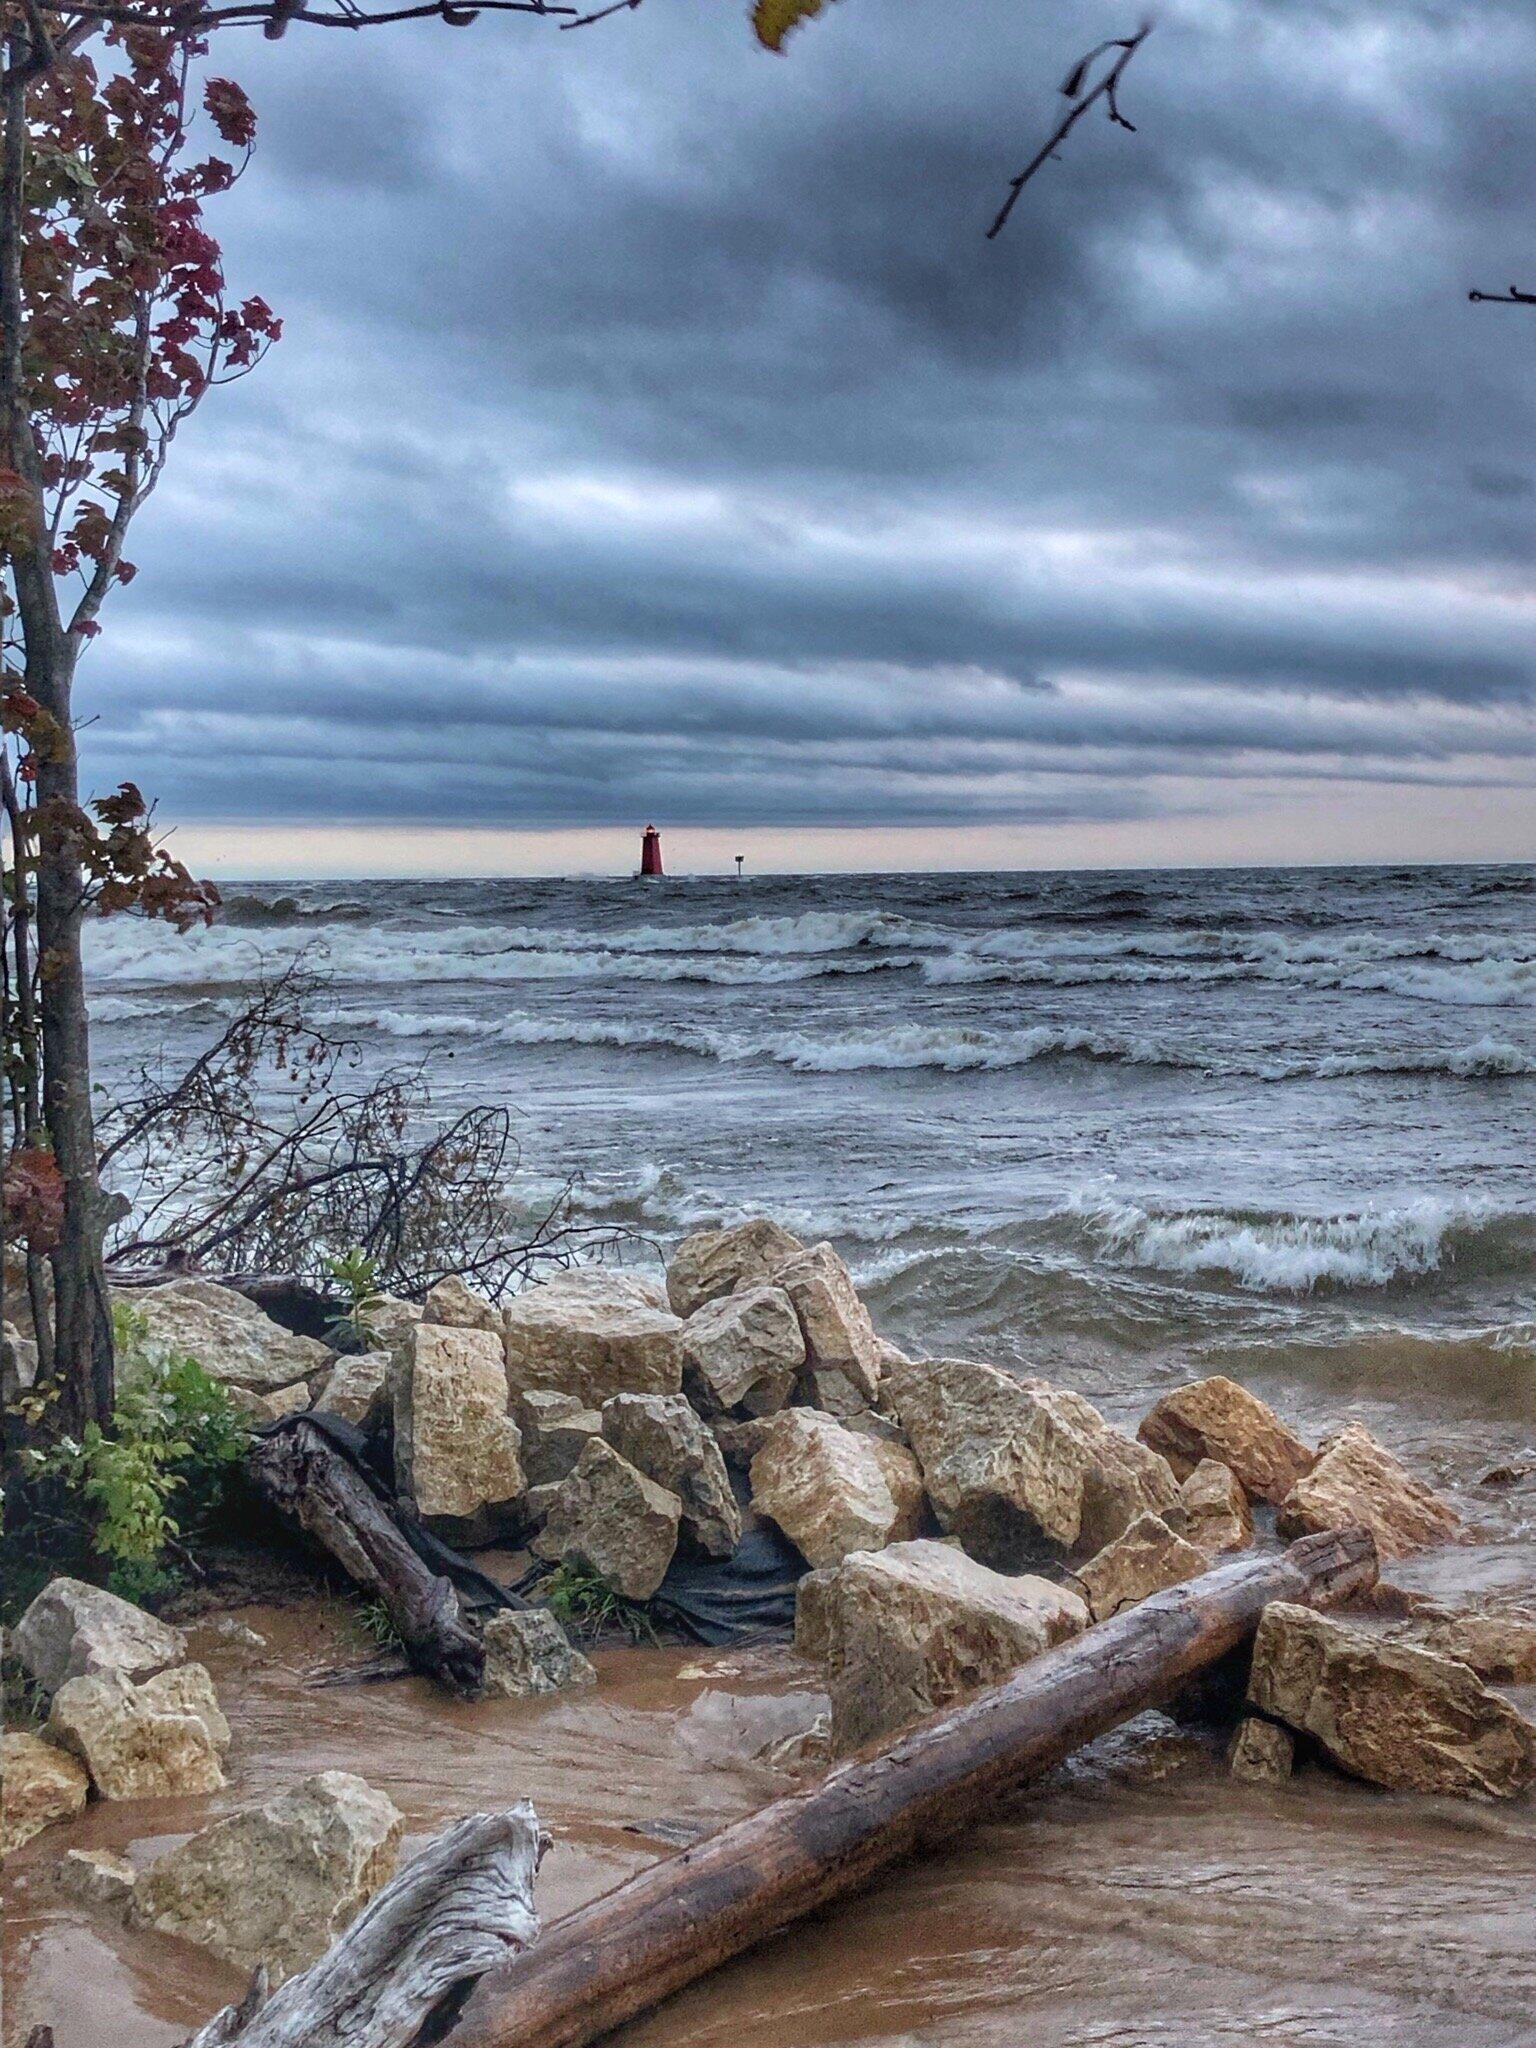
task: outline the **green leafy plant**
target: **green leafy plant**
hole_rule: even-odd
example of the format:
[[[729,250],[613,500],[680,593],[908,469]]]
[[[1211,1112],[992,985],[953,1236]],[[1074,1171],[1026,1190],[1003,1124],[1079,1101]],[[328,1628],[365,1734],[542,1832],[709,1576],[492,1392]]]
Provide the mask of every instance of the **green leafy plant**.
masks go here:
[[[356,1610],[360,1626],[371,1639],[382,1647],[404,1649],[405,1644],[385,1603],[379,1598],[360,1602]]]
[[[39,1562],[57,1570],[79,1555],[104,1561],[111,1590],[140,1602],[167,1593],[181,1581],[174,1560],[185,1553],[184,1539],[202,1531],[221,1508],[232,1473],[244,1455],[250,1433],[233,1408],[227,1391],[187,1354],[149,1342],[144,1317],[121,1304],[114,1310],[114,1337],[118,1363],[118,1395],[109,1432],[90,1422],[78,1438],[63,1435],[47,1447],[23,1452],[21,1467],[32,1511],[21,1532],[31,1538],[32,1556],[14,1559],[20,1584],[30,1584]],[[9,1591],[13,1559],[7,1557]]]
[[[376,1260],[361,1247],[354,1246],[341,1253],[327,1256],[324,1260],[325,1270],[346,1295],[348,1306],[344,1315],[333,1320],[328,1329],[328,1338],[336,1348],[368,1349],[373,1340],[372,1320],[383,1304]]]
[[[540,1585],[537,1596],[566,1628],[592,1639],[608,1628],[619,1627],[635,1642],[658,1642],[654,1619],[646,1605],[617,1593],[599,1574],[578,1562],[568,1561],[558,1566]]]

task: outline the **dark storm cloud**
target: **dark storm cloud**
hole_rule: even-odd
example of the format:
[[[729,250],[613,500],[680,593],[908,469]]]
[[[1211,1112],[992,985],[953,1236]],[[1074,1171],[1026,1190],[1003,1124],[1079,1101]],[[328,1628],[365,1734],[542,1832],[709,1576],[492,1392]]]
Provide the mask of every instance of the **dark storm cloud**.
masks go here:
[[[615,821],[656,809],[681,822],[1147,816],[1163,778],[1294,774],[1477,780],[1530,762],[1536,322],[1464,298],[1534,260],[1536,19],[1501,0],[1464,12],[1362,1],[1183,0],[1159,25],[1126,86],[1139,134],[1083,128],[993,245],[979,235],[1008,175],[1053,115],[1051,87],[1081,44],[1126,25],[1115,8],[1018,7],[1013,0],[845,0],[776,61],[752,49],[740,5],[648,0],[636,15],[567,37],[521,22],[236,47],[264,120],[257,166],[221,213],[232,279],[281,307],[289,335],[258,376],[209,402],[136,542],[143,570],[92,658],[92,770],[154,781],[182,816],[441,816],[525,824]]]

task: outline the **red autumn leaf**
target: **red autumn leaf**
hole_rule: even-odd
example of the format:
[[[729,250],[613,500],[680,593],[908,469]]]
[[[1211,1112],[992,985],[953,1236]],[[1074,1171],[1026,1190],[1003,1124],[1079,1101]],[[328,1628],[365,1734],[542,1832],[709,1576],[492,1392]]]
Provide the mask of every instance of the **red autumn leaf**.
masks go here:
[[[43,1148],[19,1148],[11,1153],[5,1165],[3,1186],[4,1236],[7,1242],[24,1241],[32,1252],[47,1253],[56,1247],[63,1232],[65,1184],[52,1154]]]

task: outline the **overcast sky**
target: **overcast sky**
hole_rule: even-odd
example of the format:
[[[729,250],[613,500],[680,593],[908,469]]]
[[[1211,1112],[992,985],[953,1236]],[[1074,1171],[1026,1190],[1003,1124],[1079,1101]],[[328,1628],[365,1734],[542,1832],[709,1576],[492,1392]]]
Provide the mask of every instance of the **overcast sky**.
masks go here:
[[[205,404],[133,539],[141,577],[117,598],[80,676],[93,778],[141,780],[198,864],[229,872],[557,869],[623,864],[648,817],[701,865],[742,847],[762,866],[1536,856],[1536,313],[1466,303],[1468,286],[1536,285],[1536,14],[1527,0],[1173,0],[1125,82],[1136,134],[1085,123],[994,244],[981,236],[1007,181],[1058,112],[1054,85],[1086,44],[1134,24],[1135,0],[841,0],[775,59],[753,46],[742,0],[645,0],[639,11],[572,35],[526,21],[218,40],[217,67],[245,81],[262,117],[258,157],[240,190],[212,208],[235,292],[260,291],[286,319],[286,338],[256,375]]]

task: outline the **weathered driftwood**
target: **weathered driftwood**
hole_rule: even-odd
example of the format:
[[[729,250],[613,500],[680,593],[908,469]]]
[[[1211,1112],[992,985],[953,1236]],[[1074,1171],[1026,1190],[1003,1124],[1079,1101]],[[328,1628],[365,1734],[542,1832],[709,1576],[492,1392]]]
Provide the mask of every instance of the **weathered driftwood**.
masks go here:
[[[580,2048],[798,1918],[863,1884],[875,1871],[995,1810],[1000,1799],[1112,1726],[1174,1694],[1190,1677],[1252,1634],[1265,1604],[1278,1599],[1326,1606],[1374,1584],[1377,1558],[1369,1534],[1358,1530],[1304,1538],[1282,1554],[1233,1562],[1157,1596],[1025,1665],[1010,1680],[917,1725],[892,1744],[851,1759],[814,1784],[682,1851],[555,1924],[539,1947],[484,1976],[447,2037],[447,2048]]]
[[[466,1991],[488,1968],[532,1943],[538,1932],[532,1890],[543,1842],[533,1808],[526,1801],[505,1812],[475,1814],[447,1829],[380,1891],[323,1959],[267,1996],[265,1972],[260,1970],[244,2000],[216,2015],[184,2048],[390,2048],[414,2048],[419,2041],[437,2039]]]
[[[251,1477],[258,1490],[281,1512],[297,1522],[357,1584],[383,1602],[413,1664],[455,1691],[469,1694],[479,1690],[484,1674],[484,1648],[478,1631],[469,1623],[451,1580],[433,1573],[411,1546],[379,1497],[317,1426],[302,1419],[255,1441],[250,1458]]]

